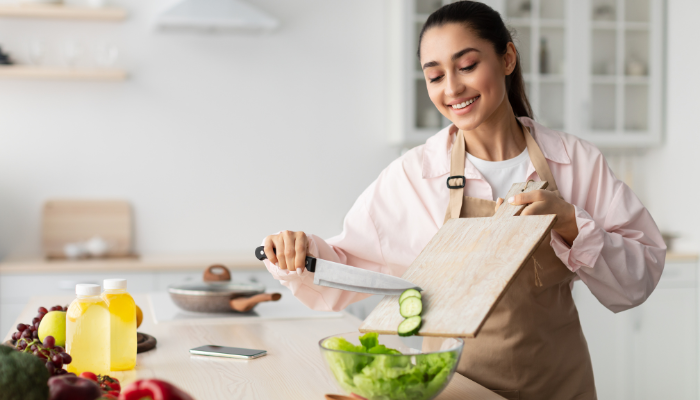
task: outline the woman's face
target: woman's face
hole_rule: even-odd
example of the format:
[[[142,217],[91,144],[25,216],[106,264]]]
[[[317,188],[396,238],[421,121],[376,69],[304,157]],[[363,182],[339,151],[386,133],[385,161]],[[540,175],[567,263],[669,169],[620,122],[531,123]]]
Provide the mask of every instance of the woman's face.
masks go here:
[[[491,43],[478,37],[468,28],[462,24],[450,23],[440,26],[431,28],[424,33],[420,48],[421,62],[430,98],[441,114],[454,123],[458,128],[467,131],[476,129],[485,121],[502,113],[505,116],[509,106],[505,83],[505,76],[510,74],[515,67],[516,55],[514,44],[509,43],[507,53],[502,56],[496,53]]]

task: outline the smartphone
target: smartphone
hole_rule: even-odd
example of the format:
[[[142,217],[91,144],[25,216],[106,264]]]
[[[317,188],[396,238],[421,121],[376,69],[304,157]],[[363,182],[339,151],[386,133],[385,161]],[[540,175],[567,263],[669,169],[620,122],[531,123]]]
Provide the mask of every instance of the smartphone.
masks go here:
[[[263,350],[229,347],[213,345],[206,345],[195,348],[189,350],[191,354],[209,356],[224,357],[242,359],[252,359],[261,357],[267,354],[267,351]]]

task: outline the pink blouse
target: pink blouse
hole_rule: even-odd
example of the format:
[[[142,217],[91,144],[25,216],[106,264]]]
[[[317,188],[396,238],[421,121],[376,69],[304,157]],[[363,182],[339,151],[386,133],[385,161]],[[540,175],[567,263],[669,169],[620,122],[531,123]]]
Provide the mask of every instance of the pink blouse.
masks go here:
[[[572,135],[549,129],[526,117],[521,117],[520,121],[531,128],[531,133],[543,152],[563,198],[574,206],[579,233],[571,247],[553,230],[550,244],[564,264],[578,275],[602,304],[615,313],[640,305],[647,299],[658,283],[664,267],[666,247],[652,217],[630,188],[614,176],[600,151],[593,145]],[[390,164],[357,200],[345,218],[343,232],[327,241],[307,233],[310,243],[310,253],[323,259],[397,276],[401,276],[443,224],[449,200],[449,192],[445,183],[450,170],[450,152],[457,128],[453,125],[440,131],[424,144],[411,150]],[[370,295],[313,285],[313,274],[305,270],[300,274],[279,269],[277,265],[265,261],[267,269],[311,309],[337,311]],[[492,189],[479,171],[466,159],[464,174],[467,180],[464,195],[492,200]],[[529,179],[540,180],[531,162],[523,181]]]

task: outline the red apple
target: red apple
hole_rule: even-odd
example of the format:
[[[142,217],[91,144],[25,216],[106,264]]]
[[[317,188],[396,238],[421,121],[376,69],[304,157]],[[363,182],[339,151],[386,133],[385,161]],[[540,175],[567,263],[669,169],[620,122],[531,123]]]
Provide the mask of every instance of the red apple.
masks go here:
[[[102,396],[102,392],[98,384],[88,379],[67,375],[53,376],[48,380],[49,390],[49,400],[95,400]]]

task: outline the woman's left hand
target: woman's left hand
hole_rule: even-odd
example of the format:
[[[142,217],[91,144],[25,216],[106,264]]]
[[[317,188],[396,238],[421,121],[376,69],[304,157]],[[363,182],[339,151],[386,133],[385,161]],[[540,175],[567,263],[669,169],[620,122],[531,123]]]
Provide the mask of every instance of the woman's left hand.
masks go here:
[[[570,246],[578,235],[578,228],[576,222],[574,206],[566,201],[554,192],[546,190],[535,190],[528,192],[519,194],[507,200],[513,205],[520,205],[527,204],[521,215],[544,215],[557,214],[557,219],[552,229],[558,233]],[[497,201],[497,208],[504,202],[500,197]]]

